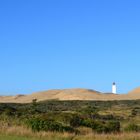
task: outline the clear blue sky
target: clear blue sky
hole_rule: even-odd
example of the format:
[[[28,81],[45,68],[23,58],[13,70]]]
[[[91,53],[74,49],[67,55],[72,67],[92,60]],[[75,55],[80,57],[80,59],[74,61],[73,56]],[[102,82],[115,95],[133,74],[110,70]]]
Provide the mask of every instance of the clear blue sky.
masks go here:
[[[0,94],[3,95],[22,93],[29,93],[42,90],[68,88],[78,88],[76,87],[93,89],[105,92],[111,91],[111,85],[114,81],[118,84],[118,93],[125,93],[134,88],[140,85],[140,7],[140,0],[60,0],[0,0]]]

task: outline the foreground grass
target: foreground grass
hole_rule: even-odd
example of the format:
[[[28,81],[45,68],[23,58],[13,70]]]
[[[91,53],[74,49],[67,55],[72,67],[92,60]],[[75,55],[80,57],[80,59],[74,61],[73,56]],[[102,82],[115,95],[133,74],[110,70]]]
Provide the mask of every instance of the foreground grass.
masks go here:
[[[132,133],[128,134],[124,133],[126,134],[113,134],[107,135],[103,134],[99,135],[94,134],[82,136],[67,137],[62,134],[56,135],[56,134],[49,136],[45,136],[40,138],[38,137],[34,138],[36,137],[30,137],[20,136],[4,135],[0,135],[0,140],[140,140],[140,134],[136,133]]]
[[[89,128],[81,128],[81,134],[77,135],[69,133],[65,133],[51,132],[37,132],[35,133],[31,131],[32,130],[25,127],[17,126],[13,126],[9,127],[3,126],[5,127],[0,127],[0,140],[140,140],[140,133],[127,133],[109,134],[96,134],[92,132]]]
[[[127,133],[124,128],[128,127],[127,124],[132,123],[136,124],[140,126],[140,116],[139,118],[140,112],[140,100],[138,101],[123,101],[101,102],[83,102],[73,101],[69,102],[49,101],[43,103],[33,104],[28,104],[24,105],[18,104],[1,104],[0,107],[0,140],[140,140],[140,133],[132,132],[131,130],[131,133]],[[44,116],[47,118],[52,118],[57,122],[61,121],[65,124],[67,125],[67,122],[63,121],[73,115],[75,113],[77,113],[86,117],[84,118],[88,118],[95,113],[100,121],[109,121],[110,119],[110,115],[112,116],[111,120],[118,120],[121,124],[121,131],[116,131],[121,133],[116,134],[95,134],[96,131],[94,131],[90,128],[85,127],[81,126],[77,128],[75,128],[79,131],[78,135],[71,133],[48,132],[34,132],[29,128],[27,126],[24,122],[24,118],[30,118],[33,114],[33,117],[40,116],[40,117]],[[96,114],[98,112],[99,116]],[[86,116],[88,113],[88,117]]]
[[[50,132],[34,132],[30,129],[26,127],[22,126],[11,126],[3,125],[1,126],[0,124],[0,140],[72,140],[75,135],[75,134],[66,133]]]
[[[21,136],[10,136],[4,135],[0,135],[0,140],[39,140],[36,138],[29,138]]]
[[[60,135],[53,134],[55,135],[51,135],[40,137],[25,136],[21,136],[11,135],[6,135],[2,134],[1,136],[0,134],[0,140],[71,140],[75,138],[70,136],[71,137],[64,137],[66,136],[59,134]]]
[[[92,135],[81,136],[77,136],[72,140],[140,140],[140,134],[136,133],[138,134],[134,133],[127,134],[129,133],[124,133],[122,134],[111,134],[107,135],[103,134],[99,135],[100,134],[96,135],[94,135],[90,134]]]
[[[48,136],[40,138],[38,137],[39,138],[31,137],[20,136],[16,136],[8,135],[10,136],[6,135],[0,135],[0,140],[72,140],[71,136],[70,138],[59,137],[58,135],[58,137],[54,136],[49,137],[51,136],[46,137]]]

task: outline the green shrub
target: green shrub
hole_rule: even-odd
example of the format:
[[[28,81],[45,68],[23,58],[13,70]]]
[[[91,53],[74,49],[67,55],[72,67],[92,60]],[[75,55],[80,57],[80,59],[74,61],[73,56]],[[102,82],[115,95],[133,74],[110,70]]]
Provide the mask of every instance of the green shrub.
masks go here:
[[[7,116],[14,116],[16,111],[17,110],[11,107],[7,107],[7,109],[6,107],[3,113]]]
[[[133,109],[131,112],[131,114],[133,117],[137,115],[137,113],[138,113],[136,109]]]
[[[89,119],[84,119],[82,123],[83,126],[90,127],[91,128],[94,122],[93,120]]]
[[[94,121],[90,119],[87,119],[83,121],[83,126],[90,127],[91,128],[98,133],[104,133],[119,132],[120,130],[120,122],[116,121],[111,121],[107,122],[101,121]]]
[[[77,127],[82,126],[83,122],[83,118],[77,115],[75,115],[75,117],[74,115],[70,121],[70,125],[73,127]]]
[[[130,123],[125,129],[125,131],[130,132],[140,132],[140,126],[137,125],[133,123]]]
[[[120,132],[120,122],[118,121],[110,121],[106,124],[107,130],[107,132]]]
[[[86,119],[84,120],[82,125],[88,127],[92,128],[93,130],[94,131],[98,133],[106,132],[106,128],[104,124],[102,123],[104,122],[98,121],[94,121],[90,119]]]
[[[27,125],[32,128],[33,131],[50,131],[65,132],[63,131],[73,132],[74,130],[73,128],[68,126],[64,126],[60,123],[53,120],[49,120],[41,118],[33,118],[27,121]]]

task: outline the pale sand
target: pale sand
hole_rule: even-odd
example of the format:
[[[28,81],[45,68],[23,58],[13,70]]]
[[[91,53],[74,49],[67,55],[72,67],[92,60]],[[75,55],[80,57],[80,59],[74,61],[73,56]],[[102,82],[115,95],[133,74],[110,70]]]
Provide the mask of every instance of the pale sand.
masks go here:
[[[29,95],[25,95],[7,96],[0,96],[0,103],[27,103],[32,102],[33,99],[37,99],[37,101],[54,100],[104,100],[102,101],[111,100],[133,100],[140,99],[140,88],[135,89],[127,94],[119,94],[103,93],[92,90],[84,89],[80,89],[81,88],[77,89],[73,89],[55,90],[51,90],[40,92],[34,93]]]

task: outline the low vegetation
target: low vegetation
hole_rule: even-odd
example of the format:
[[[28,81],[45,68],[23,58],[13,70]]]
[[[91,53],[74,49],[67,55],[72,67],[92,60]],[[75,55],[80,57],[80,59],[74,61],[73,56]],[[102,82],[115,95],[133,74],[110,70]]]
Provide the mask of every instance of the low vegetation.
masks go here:
[[[0,104],[0,136],[5,137],[4,140],[11,136],[10,140],[16,140],[16,137],[23,137],[20,139],[26,140],[30,139],[35,140],[40,138],[43,139],[47,137],[49,140],[56,139],[61,139],[65,140],[69,139],[82,140],[89,140],[93,138],[98,140],[99,138],[103,140],[108,138],[116,140],[119,139],[124,138],[124,136],[129,135],[125,139],[133,137],[137,140],[140,134],[140,117],[139,119],[140,111],[140,100],[130,101],[60,101],[54,100],[38,102],[35,98],[32,103],[28,104],[18,104],[8,103]],[[16,134],[13,136],[11,135]]]

